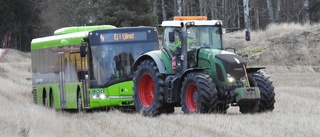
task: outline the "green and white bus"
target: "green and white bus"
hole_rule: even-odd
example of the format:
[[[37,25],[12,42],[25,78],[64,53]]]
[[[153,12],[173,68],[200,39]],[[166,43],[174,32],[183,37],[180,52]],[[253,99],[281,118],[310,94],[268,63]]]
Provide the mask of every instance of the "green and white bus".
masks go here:
[[[76,110],[80,111],[84,110],[100,109],[114,107],[125,107],[134,108],[133,95],[132,86],[133,88],[133,73],[131,69],[134,60],[144,53],[150,51],[159,49],[158,34],[156,27],[137,27],[119,28],[109,25],[101,26],[73,27],[63,28],[56,30],[53,36],[39,38],[33,39],[31,43],[32,69],[33,99],[36,104],[44,105],[49,108],[65,110]]]

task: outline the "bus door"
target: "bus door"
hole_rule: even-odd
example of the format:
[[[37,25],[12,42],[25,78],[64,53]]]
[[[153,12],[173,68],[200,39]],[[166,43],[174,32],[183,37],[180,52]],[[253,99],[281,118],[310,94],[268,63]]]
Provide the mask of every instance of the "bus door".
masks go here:
[[[65,67],[66,60],[65,62],[64,52],[59,52],[58,54],[58,58],[60,63],[59,66],[60,64],[59,75],[59,81],[60,95],[60,99],[61,109],[65,109],[66,107],[66,98],[65,83],[65,73],[66,65]]]
[[[84,107],[86,108],[90,108],[90,102],[89,85],[89,80],[90,82],[88,75],[88,67],[87,69],[88,65],[87,58],[85,57],[80,57],[81,69],[82,70],[80,75],[81,75],[82,88],[83,94]]]

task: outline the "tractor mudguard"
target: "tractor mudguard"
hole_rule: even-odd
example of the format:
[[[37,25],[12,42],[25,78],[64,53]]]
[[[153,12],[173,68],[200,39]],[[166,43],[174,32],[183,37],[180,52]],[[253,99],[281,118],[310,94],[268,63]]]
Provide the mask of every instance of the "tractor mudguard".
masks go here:
[[[159,50],[155,50],[157,51],[152,51],[145,53],[139,57],[138,58],[134,63],[132,69],[134,71],[138,70],[137,69],[137,67],[141,61],[148,59],[149,59],[153,60],[156,64],[158,68],[160,74],[166,73],[166,71],[165,66],[160,57],[160,55],[161,51]]]
[[[263,66],[251,66],[246,68],[247,73],[257,72],[257,71],[261,69],[265,69],[267,67]]]
[[[180,89],[182,86],[183,78],[186,76],[188,76],[186,75],[192,72],[201,72],[205,69],[201,68],[190,68],[188,69],[182,73],[182,75],[180,77],[178,88]]]

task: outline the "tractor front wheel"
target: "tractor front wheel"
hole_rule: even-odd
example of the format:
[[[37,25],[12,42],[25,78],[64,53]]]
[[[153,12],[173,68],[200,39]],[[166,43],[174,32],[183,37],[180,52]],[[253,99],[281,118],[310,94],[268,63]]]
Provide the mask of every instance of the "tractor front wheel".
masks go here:
[[[255,72],[248,75],[249,77],[250,84],[255,87],[259,87],[260,93],[260,98],[261,96],[260,103],[258,108],[258,112],[272,111],[274,108],[275,99],[275,95],[273,83],[270,79],[271,78],[264,73],[265,72],[259,71],[257,72]]]
[[[181,101],[182,111],[187,114],[192,113],[206,113],[214,111],[215,106],[216,108],[217,102],[217,91],[214,83],[210,76],[206,74],[198,73],[190,73],[185,77],[182,85],[181,96]]]

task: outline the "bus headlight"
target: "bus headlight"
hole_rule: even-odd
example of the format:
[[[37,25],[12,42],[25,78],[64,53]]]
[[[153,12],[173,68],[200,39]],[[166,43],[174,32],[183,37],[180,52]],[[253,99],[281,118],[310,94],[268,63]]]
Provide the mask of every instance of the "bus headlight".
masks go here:
[[[99,97],[96,95],[92,95],[93,100],[94,99],[97,99]]]
[[[100,94],[100,99],[105,99],[106,98],[105,94]]]
[[[230,83],[231,83],[235,82],[235,78],[233,77],[229,74],[227,74],[227,78]]]

